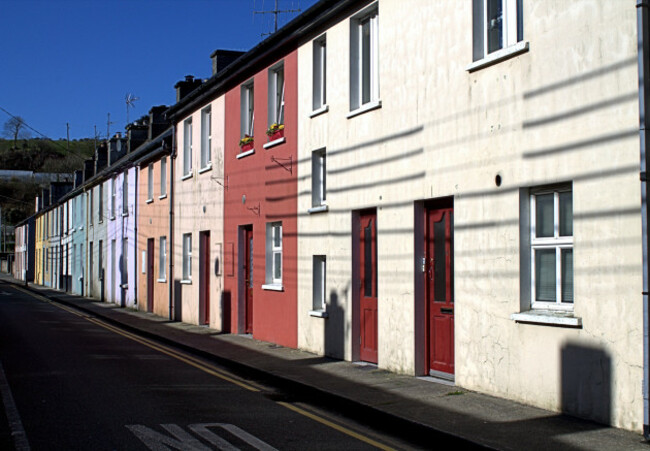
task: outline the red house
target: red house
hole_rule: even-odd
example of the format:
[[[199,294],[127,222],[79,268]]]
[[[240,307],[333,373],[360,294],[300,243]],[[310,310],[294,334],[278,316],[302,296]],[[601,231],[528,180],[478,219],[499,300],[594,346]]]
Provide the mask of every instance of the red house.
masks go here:
[[[297,74],[297,51],[294,45],[286,52],[287,45],[268,46],[268,51],[261,45],[233,65],[241,64],[236,82],[229,86],[225,100],[225,150],[224,165],[226,189],[224,203],[224,331],[252,334],[254,338],[290,347],[297,347]]]

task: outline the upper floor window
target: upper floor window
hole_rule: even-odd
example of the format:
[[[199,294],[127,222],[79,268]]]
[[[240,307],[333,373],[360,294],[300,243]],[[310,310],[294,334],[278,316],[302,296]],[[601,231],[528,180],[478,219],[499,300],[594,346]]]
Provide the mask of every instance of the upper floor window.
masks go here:
[[[111,214],[110,212],[111,219],[114,219],[115,215],[116,207],[116,188],[117,180],[114,176],[111,181]]]
[[[269,85],[268,94],[268,125],[284,123],[284,96],[285,90],[284,67],[283,62],[269,70],[269,76],[268,81]]]
[[[127,215],[128,213],[128,202],[129,188],[128,175],[128,171],[125,171],[123,175],[123,215]]]
[[[252,80],[241,86],[241,137],[247,136],[253,136],[254,122],[254,87]]]
[[[325,149],[320,149],[312,152],[312,207],[318,207],[326,205],[326,153]]]
[[[151,201],[153,200],[154,170],[154,166],[151,162],[148,166],[148,188],[147,201]]]
[[[313,110],[318,110],[326,105],[326,37],[323,36],[313,41]]]
[[[160,197],[162,197],[166,196],[166,176],[167,172],[166,165],[167,161],[165,156],[161,158],[160,167]]]
[[[211,137],[212,133],[211,114],[211,107],[207,107],[202,110],[201,115],[201,168],[205,168],[211,165]]]
[[[350,111],[355,110],[372,103],[379,101],[379,84],[378,43],[378,10],[375,5],[370,11],[366,11],[359,16],[351,20],[350,41]]]
[[[103,194],[104,192],[103,188],[103,184],[100,184],[98,188],[98,222],[102,222],[104,218],[104,212],[103,210],[104,206],[103,202],[104,198]]]
[[[191,174],[192,168],[192,119],[190,118],[184,121],[184,139],[183,172],[184,176]]]
[[[497,51],[511,46],[523,40],[522,0],[473,0],[473,61],[480,60]]]

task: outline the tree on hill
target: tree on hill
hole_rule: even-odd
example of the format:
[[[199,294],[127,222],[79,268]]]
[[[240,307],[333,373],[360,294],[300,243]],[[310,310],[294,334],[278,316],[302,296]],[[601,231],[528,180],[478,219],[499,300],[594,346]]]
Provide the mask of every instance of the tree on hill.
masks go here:
[[[3,129],[3,136],[13,140],[14,144],[14,148],[17,148],[17,143],[18,139],[25,139],[29,138],[30,134],[27,128],[25,120],[19,116],[13,116],[5,122]]]

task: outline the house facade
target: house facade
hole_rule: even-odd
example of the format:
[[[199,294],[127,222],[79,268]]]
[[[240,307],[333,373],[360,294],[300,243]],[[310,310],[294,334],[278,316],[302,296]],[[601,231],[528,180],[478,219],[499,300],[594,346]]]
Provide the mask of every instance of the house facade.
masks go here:
[[[616,2],[585,3],[502,2],[496,16],[481,2],[379,0],[373,3],[359,2],[353,11],[340,10],[336,20],[315,27],[298,51],[299,95],[298,260],[310,267],[299,276],[299,347],[340,358],[370,362],[391,371],[453,380],[462,387],[639,431],[643,422],[643,400],[639,383],[643,378],[641,231],[636,10]],[[412,21],[413,14],[440,20]]]
[[[13,270],[13,277],[24,282],[34,282],[35,253],[35,222],[34,215],[22,221],[15,226],[15,256]]]
[[[225,193],[225,284],[224,309],[230,316],[223,329],[235,333],[249,333],[255,338],[291,347],[297,347],[297,287],[298,275],[296,197],[298,128],[297,123],[297,52],[294,47],[280,43],[270,52],[253,50],[234,65],[247,63],[247,70],[239,74],[234,85],[225,95],[225,175],[229,186]]]

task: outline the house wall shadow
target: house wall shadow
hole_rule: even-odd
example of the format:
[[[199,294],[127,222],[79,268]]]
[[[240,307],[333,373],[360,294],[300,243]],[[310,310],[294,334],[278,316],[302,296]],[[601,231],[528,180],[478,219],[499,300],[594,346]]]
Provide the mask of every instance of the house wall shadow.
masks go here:
[[[344,353],[345,321],[344,308],[340,304],[339,296],[333,289],[330,293],[327,305],[327,312],[328,316],[325,322],[324,332],[325,356],[334,357],[338,359],[344,359]]]
[[[179,280],[174,280],[174,295],[173,316],[173,320],[178,321],[182,321],[182,286]]]
[[[612,420],[611,404],[612,382],[612,369],[611,357],[602,348],[585,346],[584,344],[569,343],[564,345],[561,351],[561,407],[563,412],[577,416],[594,420],[606,424],[611,424]]]

